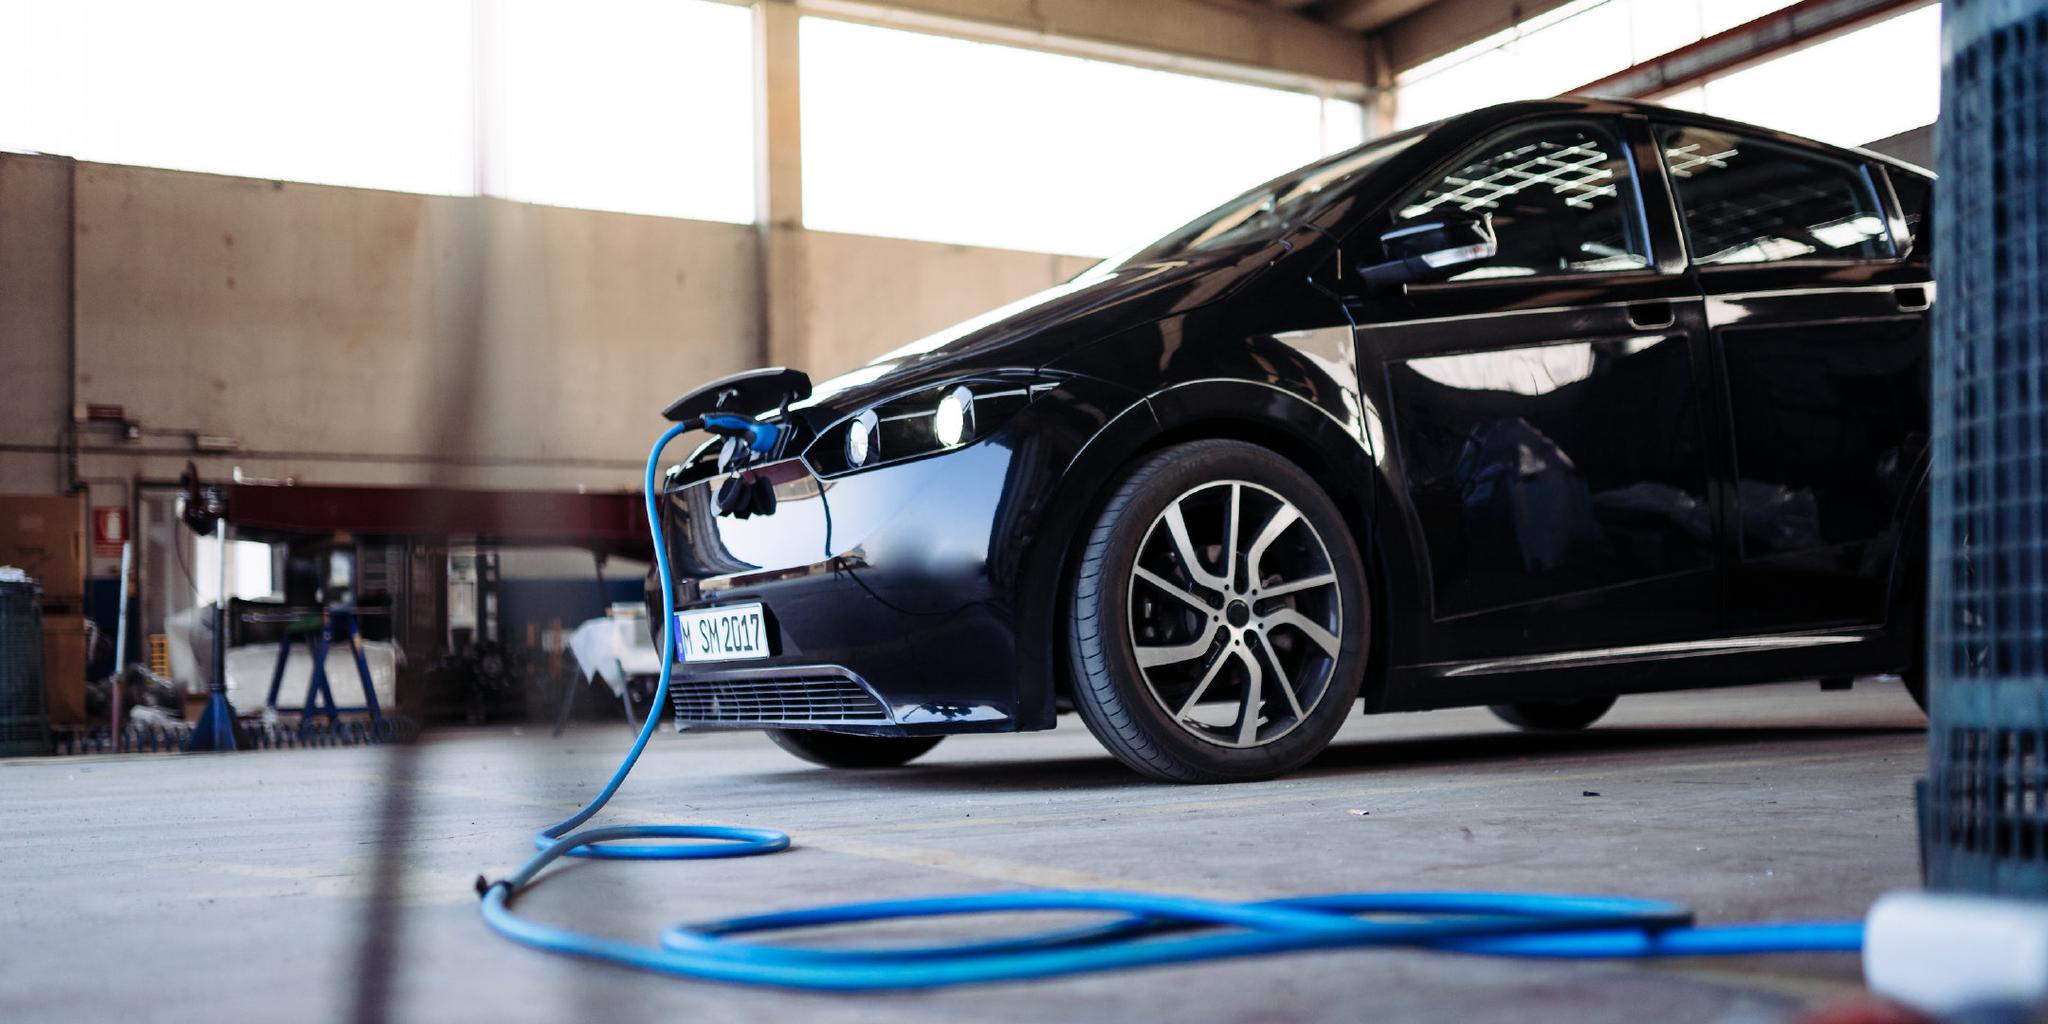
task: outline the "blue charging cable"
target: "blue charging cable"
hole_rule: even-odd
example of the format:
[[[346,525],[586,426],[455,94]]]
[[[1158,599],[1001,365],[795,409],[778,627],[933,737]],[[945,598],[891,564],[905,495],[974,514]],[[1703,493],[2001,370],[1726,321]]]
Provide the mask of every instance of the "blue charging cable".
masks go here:
[[[695,825],[608,826],[575,831],[602,809],[621,786],[649,742],[665,707],[675,652],[673,627],[664,629],[662,669],[652,708],[622,763],[590,804],[536,836],[536,853],[508,878],[481,885],[483,918],[499,934],[536,949],[693,979],[790,988],[843,991],[924,989],[966,984],[1048,978],[1164,964],[1309,950],[1396,946],[1472,954],[1549,958],[1625,958],[1861,950],[1863,929],[1857,921],[1699,926],[1682,905],[1633,898],[1519,893],[1356,893],[1242,903],[1114,891],[1031,891],[853,903],[674,926],[653,946],[594,936],[522,918],[511,904],[550,863],[563,856],[644,860],[708,859],[773,853],[790,847],[788,835],[771,830]],[[740,937],[878,921],[1016,912],[1091,912],[1117,915],[1110,923],[972,943],[878,949],[821,949],[747,941]],[[660,454],[675,436],[699,426],[760,444],[759,425],[738,417],[675,424],[662,434],[649,456],[643,485],[663,598],[664,623],[673,621],[675,601],[659,513],[656,473]]]

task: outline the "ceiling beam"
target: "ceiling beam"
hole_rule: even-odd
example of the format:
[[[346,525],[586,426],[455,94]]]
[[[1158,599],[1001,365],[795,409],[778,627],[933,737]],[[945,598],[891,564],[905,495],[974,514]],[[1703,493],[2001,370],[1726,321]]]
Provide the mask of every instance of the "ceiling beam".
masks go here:
[[[1410,15],[1430,5],[1434,0],[1326,0],[1314,11],[1318,18],[1347,31],[1360,32],[1371,31]]]
[[[1571,93],[1621,99],[1643,99],[1669,94],[1905,10],[1924,6],[1934,0],[1804,0],[1789,6],[1569,91]]]

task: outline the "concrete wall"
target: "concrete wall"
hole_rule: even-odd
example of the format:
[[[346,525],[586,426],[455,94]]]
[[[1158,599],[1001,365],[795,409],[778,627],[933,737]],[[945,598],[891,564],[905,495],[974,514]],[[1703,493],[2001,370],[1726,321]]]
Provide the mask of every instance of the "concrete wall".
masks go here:
[[[0,156],[0,493],[57,493],[65,487],[66,475],[60,447],[69,413],[69,340],[71,333],[71,166],[68,160],[22,159]]]
[[[248,457],[292,464],[302,476],[335,477],[338,462],[373,467],[386,479],[485,484],[515,474],[536,483],[582,465],[613,466],[632,461],[624,440],[642,434],[661,392],[744,367],[757,343],[752,310],[753,233],[746,227],[553,209],[509,203],[278,183],[99,165],[80,165],[77,182],[77,400],[119,405],[151,430],[146,447],[188,447],[190,433],[233,435]]]
[[[802,289],[812,365],[808,368],[816,379],[850,369],[904,343],[1071,278],[1094,263],[1093,259],[896,239],[806,231]]]
[[[758,236],[753,227],[82,163],[56,158],[0,155],[0,459],[0,492],[55,492],[67,479],[60,445],[74,404],[119,404],[144,433],[128,441],[112,425],[80,424],[77,474],[92,484],[94,504],[127,504],[127,480],[173,480],[188,459],[210,478],[232,474],[329,482],[432,482],[473,486],[630,488],[663,404],[700,382],[762,361]],[[811,371],[820,379],[907,341],[1072,276],[1090,261],[1069,257],[805,232],[804,288]],[[241,447],[230,456],[195,453],[194,434],[228,435]]]

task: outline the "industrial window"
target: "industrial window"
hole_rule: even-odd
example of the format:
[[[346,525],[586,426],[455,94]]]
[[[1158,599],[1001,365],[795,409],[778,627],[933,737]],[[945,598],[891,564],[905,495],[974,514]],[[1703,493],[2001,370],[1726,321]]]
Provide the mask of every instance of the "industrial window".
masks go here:
[[[1892,255],[1891,241],[1866,172],[1855,164],[1719,131],[1686,127],[1664,127],[1657,131],[1684,217],[1687,239],[1696,265],[1776,262],[1801,258],[1876,259]]]
[[[194,588],[194,604],[207,605],[218,601],[225,584],[227,597],[253,600],[275,598],[279,593],[276,576],[278,549],[265,542],[242,540],[225,541],[217,534],[211,537],[192,537],[191,582]]]
[[[470,5],[384,0],[353,0],[349,3],[278,3],[271,0],[218,0],[201,4],[126,0],[0,1],[0,148],[59,153],[87,160],[320,183],[446,194],[468,194],[474,189]]]
[[[483,194],[552,205],[743,223],[755,218],[754,198],[751,15],[744,6],[670,0],[610,0],[565,4],[549,0],[496,0],[478,5],[482,130],[478,166]]]
[[[149,0],[0,1],[0,149],[58,153],[92,161],[433,194],[483,194],[567,206],[743,222],[754,219],[750,13],[743,7],[697,0],[601,0],[573,5],[517,0],[470,4],[383,0],[295,3],[255,0],[170,4]]]
[[[1794,0],[1576,0],[1402,73],[1397,80],[1396,125],[1406,128],[1498,102],[1569,93],[1605,77],[1791,5]],[[1768,126],[1840,145],[1862,145],[1934,122],[1939,107],[1940,5],[1928,4],[1675,93],[1649,97],[1656,102]],[[1843,103],[1843,89],[1853,83],[1855,103]]]
[[[1624,148],[1604,126],[1574,122],[1521,129],[1482,145],[1460,161],[1458,167],[1403,199],[1398,208],[1401,220],[1421,219],[1443,209],[1491,216],[1500,249],[1495,259],[1450,278],[1460,280],[1631,270],[1649,266],[1649,254]]]
[[[1297,92],[1035,51],[809,17],[800,26],[804,223],[812,229],[1080,255],[1107,255],[1156,238],[1244,190],[1362,140],[1359,105]]]
[[[1939,110],[1941,6],[1930,4],[1709,81],[1701,86],[1657,98],[1660,103],[1752,123],[1838,145],[1863,145],[1935,122]]]
[[[1574,0],[1402,73],[1397,80],[1396,126],[1414,126],[1499,102],[1558,95],[1789,5],[1796,0]]]

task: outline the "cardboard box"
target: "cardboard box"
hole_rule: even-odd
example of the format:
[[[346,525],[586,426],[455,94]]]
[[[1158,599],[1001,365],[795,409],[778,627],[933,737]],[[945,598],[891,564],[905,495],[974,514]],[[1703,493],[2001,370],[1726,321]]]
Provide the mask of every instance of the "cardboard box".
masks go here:
[[[86,557],[86,510],[84,494],[64,496],[0,495],[0,565],[17,566],[39,582],[46,602],[77,605],[85,595]]]
[[[45,616],[43,620],[44,680],[49,721],[54,726],[86,724],[86,675],[88,663],[88,634],[85,618],[79,615]]]

